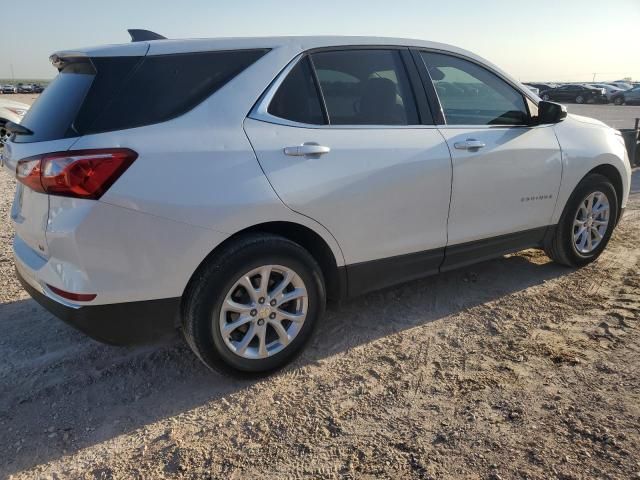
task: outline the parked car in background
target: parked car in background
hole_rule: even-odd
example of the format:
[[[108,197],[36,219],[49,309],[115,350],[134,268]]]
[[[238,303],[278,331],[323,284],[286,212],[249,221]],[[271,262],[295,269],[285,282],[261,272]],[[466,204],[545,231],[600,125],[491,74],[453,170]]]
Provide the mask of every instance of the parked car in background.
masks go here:
[[[550,90],[543,91],[540,95],[543,100],[563,102],[574,102],[579,104],[588,103],[608,103],[605,90],[602,88],[588,87],[584,85],[576,84],[566,84]]]
[[[320,322],[328,298],[338,300],[528,248],[542,248],[557,263],[578,268],[596,260],[605,248],[629,197],[631,171],[621,133],[594,119],[569,115],[562,105],[540,100],[511,76],[471,52],[439,43],[389,37],[306,37],[157,40],[57,52],[50,58],[60,73],[23,120],[5,147],[4,166],[18,181],[12,213],[15,230],[13,249],[17,275],[27,291],[43,306],[86,333],[109,343],[135,343],[181,326],[187,343],[208,367],[261,373],[283,366],[299,352]],[[597,276],[598,264],[588,274]]]
[[[5,84],[7,85],[2,85],[0,88],[0,92],[3,94],[13,94],[18,92],[17,87],[13,85]]]
[[[532,92],[536,95],[539,95],[540,91],[539,88],[527,83],[522,84],[524,85]]]
[[[604,82],[606,83],[613,86],[620,88],[623,90],[629,90],[634,87],[631,83],[624,81],[617,81],[613,82]]]
[[[585,86],[595,88],[602,88],[605,90],[605,94],[610,103],[614,100],[612,98],[614,94],[624,91],[623,89],[604,83],[592,83],[590,84],[585,84]]]
[[[5,126],[8,121],[19,124],[30,107],[29,105],[11,100],[5,99],[0,99],[0,147],[1,149],[9,138],[9,133]]]
[[[622,91],[617,93],[612,96],[612,102],[616,105],[624,105],[622,104],[631,105],[635,105],[640,104],[640,86],[636,87],[631,88],[633,89]]]
[[[32,85],[28,84],[18,83],[17,86],[17,93],[32,93],[33,91]]]
[[[35,93],[41,93],[44,91],[44,87],[38,84],[33,84],[32,87],[32,92]]]
[[[550,90],[558,87],[558,85],[553,83],[542,83],[534,82],[536,83],[528,82],[525,84],[536,88],[541,92],[546,90]]]

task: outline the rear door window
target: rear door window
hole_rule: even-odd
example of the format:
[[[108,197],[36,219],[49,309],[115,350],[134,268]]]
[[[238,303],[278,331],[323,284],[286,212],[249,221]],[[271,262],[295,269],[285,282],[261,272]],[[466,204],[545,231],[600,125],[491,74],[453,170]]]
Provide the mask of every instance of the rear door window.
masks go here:
[[[400,53],[396,50],[374,49],[356,49],[313,53],[311,58],[314,65],[326,105],[330,125],[415,125],[420,123],[414,97]]]

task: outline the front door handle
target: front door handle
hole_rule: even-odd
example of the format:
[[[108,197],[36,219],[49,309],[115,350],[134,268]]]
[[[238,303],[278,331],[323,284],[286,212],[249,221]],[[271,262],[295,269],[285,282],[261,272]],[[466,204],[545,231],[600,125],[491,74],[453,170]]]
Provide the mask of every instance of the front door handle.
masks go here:
[[[284,150],[285,155],[292,156],[303,156],[318,157],[321,155],[329,153],[331,149],[327,146],[323,146],[313,143],[307,143],[297,146],[285,147]]]
[[[454,145],[455,148],[461,150],[477,150],[486,146],[486,144],[478,140],[474,139],[468,139],[463,142],[456,142]]]

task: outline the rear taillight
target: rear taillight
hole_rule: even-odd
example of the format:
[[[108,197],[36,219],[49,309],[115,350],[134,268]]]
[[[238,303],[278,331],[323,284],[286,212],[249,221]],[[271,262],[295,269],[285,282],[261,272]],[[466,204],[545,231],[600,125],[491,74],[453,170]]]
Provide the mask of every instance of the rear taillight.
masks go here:
[[[82,150],[45,154],[27,158],[19,161],[16,168],[16,176],[19,181],[35,191],[52,195],[91,199],[99,199],[117,179],[122,175],[138,156],[133,150],[121,148],[108,149]]]

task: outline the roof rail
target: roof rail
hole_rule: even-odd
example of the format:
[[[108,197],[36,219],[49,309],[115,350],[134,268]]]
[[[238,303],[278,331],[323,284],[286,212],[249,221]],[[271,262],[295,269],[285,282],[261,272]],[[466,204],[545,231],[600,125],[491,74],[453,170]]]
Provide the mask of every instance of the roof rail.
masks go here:
[[[147,41],[154,40],[162,40],[167,38],[163,36],[151,31],[142,29],[128,29],[128,33],[130,34],[132,43],[133,42]]]

